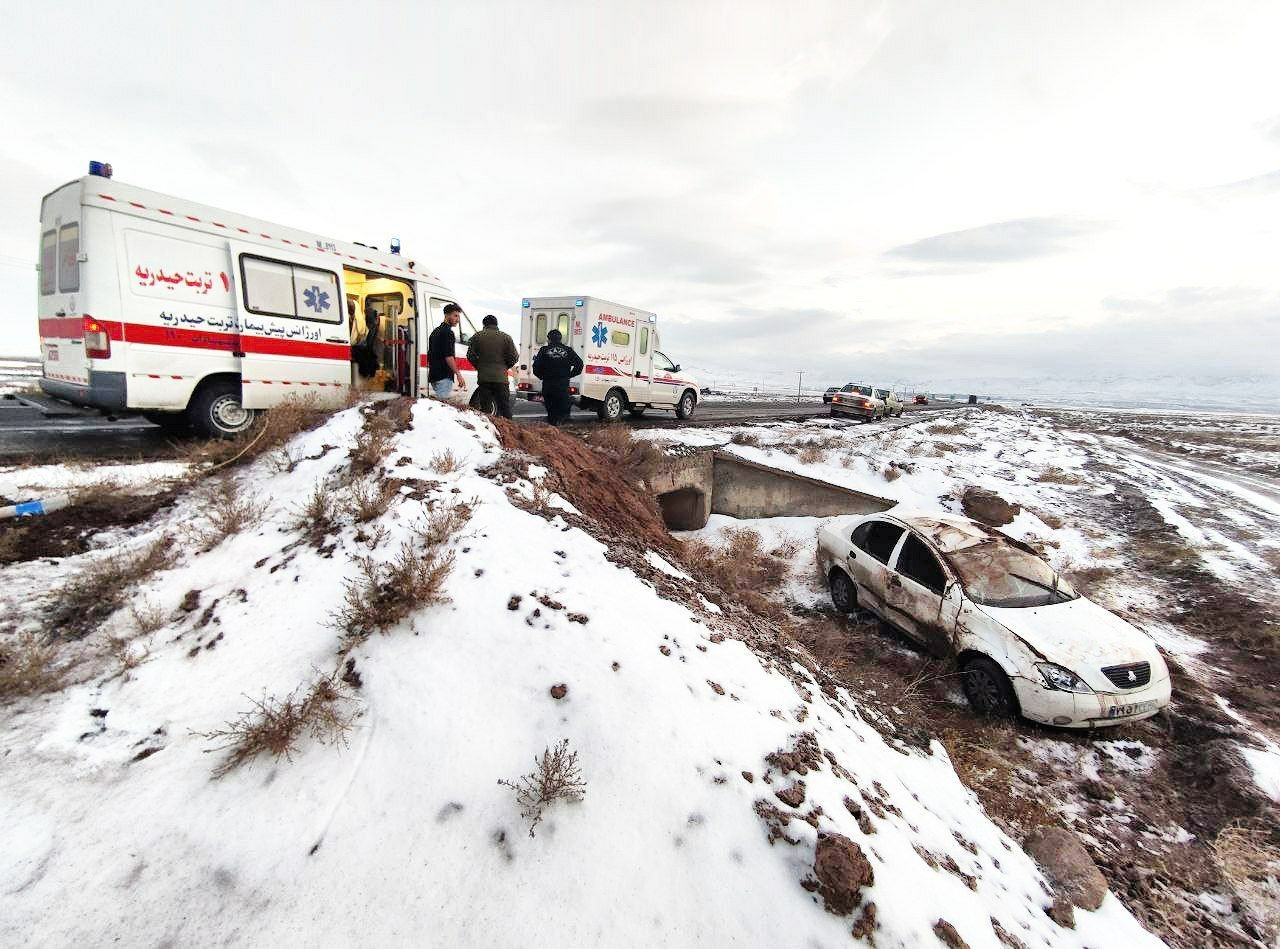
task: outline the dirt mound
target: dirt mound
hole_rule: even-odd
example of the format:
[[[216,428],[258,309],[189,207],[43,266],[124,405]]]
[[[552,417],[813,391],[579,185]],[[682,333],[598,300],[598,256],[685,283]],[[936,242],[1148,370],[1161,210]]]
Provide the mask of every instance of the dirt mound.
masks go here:
[[[1007,501],[994,492],[983,488],[968,487],[961,498],[963,511],[966,516],[993,527],[1001,527],[1011,523],[1021,510],[1021,506]]]
[[[509,451],[524,452],[550,471],[543,481],[544,486],[570,501],[585,518],[619,540],[629,539],[653,549],[674,554],[678,551],[665,526],[656,502],[620,473],[615,459],[607,452],[555,428],[537,425],[518,425],[496,417],[494,421],[502,446]]]
[[[1071,832],[1059,827],[1045,826],[1036,829],[1024,840],[1024,849],[1033,857],[1059,889],[1076,905],[1084,909],[1095,910],[1100,906],[1107,891],[1107,882],[1077,837]]]
[[[840,833],[820,834],[816,847],[814,870],[818,883],[818,892],[822,897],[827,910],[837,915],[848,915],[861,903],[861,888],[874,884],[874,871],[859,845]]]

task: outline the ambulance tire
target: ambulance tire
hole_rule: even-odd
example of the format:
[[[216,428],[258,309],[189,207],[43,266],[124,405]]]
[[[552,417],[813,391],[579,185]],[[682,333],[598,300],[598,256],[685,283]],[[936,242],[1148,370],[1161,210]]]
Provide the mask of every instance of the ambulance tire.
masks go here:
[[[241,401],[241,386],[236,382],[224,379],[211,382],[202,387],[194,396],[188,409],[191,426],[200,434],[209,438],[229,439],[238,436],[250,428],[258,414],[256,410],[243,408]]]
[[[696,408],[697,398],[693,390],[685,390],[675,410],[675,414],[678,419],[688,419],[693,415]]]
[[[625,394],[620,389],[611,389],[600,403],[597,411],[598,419],[603,422],[617,422],[621,420],[623,413],[627,408],[627,400]]]

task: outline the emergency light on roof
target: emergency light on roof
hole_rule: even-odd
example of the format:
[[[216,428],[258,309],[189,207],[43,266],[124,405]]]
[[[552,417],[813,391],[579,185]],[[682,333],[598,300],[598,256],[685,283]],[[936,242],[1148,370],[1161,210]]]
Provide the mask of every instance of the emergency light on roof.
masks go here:
[[[89,175],[93,176],[97,176],[109,179],[113,176],[113,170],[111,164],[106,162],[91,160],[89,163]]]
[[[575,307],[580,307],[584,305],[584,301],[581,299],[579,299],[575,300]]]
[[[531,304],[529,300],[528,301],[527,299],[522,301],[522,307],[525,308],[530,308]]]
[[[399,255],[401,250],[400,240],[394,237],[390,239],[390,253],[394,255]]]

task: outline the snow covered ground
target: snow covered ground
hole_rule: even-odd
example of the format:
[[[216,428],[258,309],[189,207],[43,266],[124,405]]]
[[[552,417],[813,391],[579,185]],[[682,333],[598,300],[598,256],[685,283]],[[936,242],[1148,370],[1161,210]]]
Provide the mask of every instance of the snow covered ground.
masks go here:
[[[1040,871],[959,780],[942,745],[905,743],[889,723],[777,641],[705,604],[681,568],[653,550],[629,567],[542,485],[547,470],[503,454],[495,430],[472,414],[422,400],[374,477],[398,479],[400,492],[383,515],[361,526],[351,519],[349,449],[364,421],[350,409],[291,445],[292,471],[265,459],[232,474],[234,494],[264,506],[260,520],[208,546],[180,540],[209,513],[208,493],[193,490],[155,518],[77,556],[0,567],[0,643],[41,631],[59,583],[106,557],[160,541],[171,544],[175,561],[143,580],[131,597],[161,617],[148,635],[126,608],[80,641],[57,641],[69,685],[0,705],[0,872],[5,941],[25,945],[105,944],[755,945],[840,946],[873,901],[875,946],[931,945],[943,920],[970,946],[999,946],[1001,929],[1030,947],[1158,945],[1113,894],[1066,930],[1045,915],[1049,900]],[[205,736],[267,697],[288,695],[341,663],[334,620],[361,558],[389,561],[425,519],[462,503],[471,517],[445,544],[455,563],[443,590],[450,601],[422,609],[346,653],[350,711],[358,716],[345,748],[303,739],[286,759],[263,757],[215,778],[227,752]],[[579,754],[586,798],[552,806],[533,837],[501,778],[515,778],[562,738]],[[887,486],[879,472],[891,459],[863,441],[819,467],[834,477],[938,505],[953,473],[930,462]],[[841,916],[827,910],[829,875],[814,869],[819,835],[841,834],[860,848],[875,876]],[[317,490],[339,500],[339,526],[316,542],[297,514]],[[1017,529],[1057,540],[1060,557],[1084,548],[1073,528],[1052,529],[1030,512]],[[994,479],[1028,468],[974,437]],[[111,662],[109,636],[132,640],[136,667]],[[503,461],[519,473],[508,485],[487,466]],[[812,523],[779,528],[778,536],[809,533]],[[740,448],[788,464],[780,451]]]
[[[1276,827],[1280,766],[1280,700],[1269,685],[1280,638],[1280,417],[1182,414],[965,410],[886,426],[812,420],[710,430],[648,431],[640,436],[689,447],[717,447],[752,460],[896,500],[910,509],[963,513],[963,494],[974,486],[994,492],[1021,509],[1005,531],[1032,544],[1090,596],[1152,636],[1175,667],[1174,706],[1168,720],[1103,732],[1097,739],[1024,726],[1011,735],[982,732],[976,742],[1005,756],[987,798],[1009,784],[1008,765],[1022,761],[1011,787],[1040,800],[1088,840],[1108,872],[1159,881],[1159,890],[1144,882],[1152,914],[1168,916],[1164,898],[1193,920],[1182,925],[1182,946],[1215,939],[1263,944],[1232,907],[1215,848],[1219,833],[1239,820]],[[768,548],[787,539],[801,547],[782,594],[803,612],[828,600],[810,553],[820,519],[786,518],[740,521],[715,515],[699,536],[712,539],[733,528],[759,529]],[[954,712],[958,693],[942,678],[931,729],[969,728]],[[1168,874],[1169,860],[1183,861],[1181,873]],[[1209,919],[1203,914],[1225,904],[1229,909]],[[915,668],[928,671],[927,659],[917,657]]]

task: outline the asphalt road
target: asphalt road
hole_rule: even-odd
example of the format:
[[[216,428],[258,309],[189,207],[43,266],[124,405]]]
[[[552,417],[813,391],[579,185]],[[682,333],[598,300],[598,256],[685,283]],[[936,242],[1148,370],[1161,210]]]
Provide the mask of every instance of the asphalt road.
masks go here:
[[[54,403],[55,412],[22,398],[0,397],[0,460],[140,459],[169,457],[175,453],[172,437],[139,416],[126,416],[114,420],[94,412]],[[650,412],[642,419],[627,422],[633,426],[656,427],[710,426],[758,421],[808,418],[829,415],[829,407],[817,399],[806,401],[707,402],[699,406],[693,419],[681,422],[670,412]],[[546,417],[542,405],[517,399],[513,410],[518,420],[533,423]],[[598,424],[594,413],[574,409],[571,421],[574,430]],[[928,407],[908,405],[907,412],[958,407],[959,403],[936,403]]]

